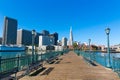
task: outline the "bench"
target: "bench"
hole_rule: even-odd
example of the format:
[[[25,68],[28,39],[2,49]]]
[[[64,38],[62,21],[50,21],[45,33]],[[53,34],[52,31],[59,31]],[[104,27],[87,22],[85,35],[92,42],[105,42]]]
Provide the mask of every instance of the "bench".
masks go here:
[[[86,62],[93,66],[97,66],[94,62],[84,57],[83,57]]]
[[[34,63],[33,63],[28,66],[27,73],[28,74],[34,71],[35,70],[37,70],[39,68],[43,68],[43,62],[39,61]]]
[[[46,61],[47,63],[52,64],[53,63],[55,58],[53,57],[52,57],[47,60]]]
[[[15,68],[2,72],[0,72],[0,79],[7,77],[13,74],[16,74],[18,71],[18,67],[15,67]],[[16,77],[16,76],[15,75],[15,77]]]
[[[59,59],[59,55],[54,57],[53,56],[51,57],[47,60],[45,61],[50,64],[51,64],[55,62],[55,60],[58,60]]]

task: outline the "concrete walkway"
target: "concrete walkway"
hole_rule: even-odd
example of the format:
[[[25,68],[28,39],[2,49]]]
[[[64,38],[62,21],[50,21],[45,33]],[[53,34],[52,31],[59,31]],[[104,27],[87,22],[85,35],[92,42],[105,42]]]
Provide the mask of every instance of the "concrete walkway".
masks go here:
[[[60,57],[60,60],[57,61],[53,64],[47,64],[43,67],[45,67],[45,70],[44,70],[35,76],[26,76],[20,79],[21,80],[120,80],[116,73],[111,70],[104,67],[100,65],[95,66],[91,66],[87,63],[84,61],[82,57],[78,56],[72,51]]]

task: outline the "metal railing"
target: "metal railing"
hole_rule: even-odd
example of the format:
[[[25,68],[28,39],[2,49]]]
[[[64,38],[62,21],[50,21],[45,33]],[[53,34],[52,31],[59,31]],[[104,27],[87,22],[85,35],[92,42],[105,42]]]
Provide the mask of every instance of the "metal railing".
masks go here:
[[[32,62],[32,55],[19,56],[19,55],[16,57],[10,58],[2,59],[2,57],[0,57],[0,79],[3,78],[3,75],[9,73],[9,71],[12,75],[12,73],[16,73],[20,71],[29,67],[30,64],[31,66]],[[70,50],[65,50],[63,51],[58,51],[54,52],[56,51],[49,52],[42,54],[34,54],[34,63],[48,60],[51,58],[55,58],[56,57],[64,54],[68,52]],[[34,64],[33,65],[34,67]]]
[[[103,54],[99,52],[95,52],[83,51],[75,50],[75,53],[78,55],[83,56],[83,58],[85,58],[91,61],[102,65],[106,67],[107,67],[107,64],[108,56],[106,52],[104,55],[100,55],[97,53]],[[115,57],[111,56],[111,61],[110,59],[111,65],[111,69],[114,71],[118,73],[118,74],[120,78],[120,58]]]
[[[113,71],[117,72],[120,78],[120,58],[117,58],[113,57],[112,61],[113,67],[112,66]]]

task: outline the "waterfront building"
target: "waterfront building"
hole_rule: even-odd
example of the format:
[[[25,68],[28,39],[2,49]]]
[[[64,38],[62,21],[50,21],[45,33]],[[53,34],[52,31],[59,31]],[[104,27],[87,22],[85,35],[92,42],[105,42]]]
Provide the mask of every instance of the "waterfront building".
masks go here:
[[[105,51],[105,45],[99,45],[99,46],[101,49],[101,51]]]
[[[50,34],[49,31],[45,30],[43,30],[42,33],[43,36],[48,36]]]
[[[55,50],[55,47],[50,45],[42,45],[44,46],[40,46],[39,49],[41,51],[54,50]]]
[[[39,46],[50,45],[54,45],[54,37],[46,36],[41,35],[40,37],[39,35]]]
[[[55,46],[55,51],[63,51],[64,47],[62,46],[57,45],[57,47],[55,44],[54,48]]]
[[[58,37],[58,33],[56,32],[54,33],[49,35],[50,37],[54,37],[54,45],[57,45]]]
[[[17,45],[32,45],[32,32],[28,30],[23,29],[19,29],[18,31],[17,29]],[[39,43],[39,36],[43,34],[37,33],[36,32],[35,41],[36,42],[34,42],[37,47]]]
[[[57,45],[59,46],[63,45],[62,44],[61,40],[57,40]]]
[[[120,52],[120,44],[116,45],[111,46],[111,50],[113,51]]]
[[[52,35],[54,35],[54,41],[55,41],[54,45],[57,45],[58,37],[58,33],[56,32]]]
[[[10,18],[5,16],[4,19],[4,26],[3,35],[2,44],[5,45],[10,45],[13,44],[11,45],[16,44],[17,36],[17,27],[18,23],[16,19]]]
[[[45,30],[43,30],[41,34],[43,35],[39,36],[39,50],[42,50],[40,49],[45,50],[55,50],[54,44],[55,45],[57,45],[58,37],[58,33],[54,32],[56,33],[50,34],[49,31]]]
[[[46,36],[41,35],[40,37],[39,35],[39,50],[55,50],[54,43],[54,37]]]
[[[78,42],[77,40],[76,42],[79,47],[80,43],[79,40]]]
[[[69,39],[67,42],[67,46],[69,46]]]
[[[0,37],[0,44],[2,44],[2,37]]]
[[[67,39],[68,38],[64,37],[62,39],[62,46],[65,46],[63,47],[67,46]]]

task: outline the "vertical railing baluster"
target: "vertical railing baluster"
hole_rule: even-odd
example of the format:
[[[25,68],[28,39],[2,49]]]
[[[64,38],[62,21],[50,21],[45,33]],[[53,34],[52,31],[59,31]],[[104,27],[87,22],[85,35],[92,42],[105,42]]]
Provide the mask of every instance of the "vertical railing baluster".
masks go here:
[[[118,60],[118,72],[120,72],[120,62]]]
[[[1,74],[2,70],[1,68],[3,67],[1,67],[2,65],[1,61],[2,63],[2,57],[0,55],[0,72]],[[0,79],[1,80],[1,76],[2,77],[0,74]]]
[[[115,71],[115,57],[112,58],[113,64],[113,71]]]
[[[18,71],[20,68],[19,69],[20,66],[20,56],[18,54],[17,59],[17,65]]]
[[[107,64],[106,63],[106,54],[104,57],[105,66],[105,68]]]
[[[2,58],[0,55],[0,74],[2,71],[1,67],[2,68],[1,66],[3,64],[1,63],[2,61],[1,57]]]
[[[118,62],[119,61],[115,60],[116,62],[116,67],[117,65],[116,69],[116,72],[118,72]]]

